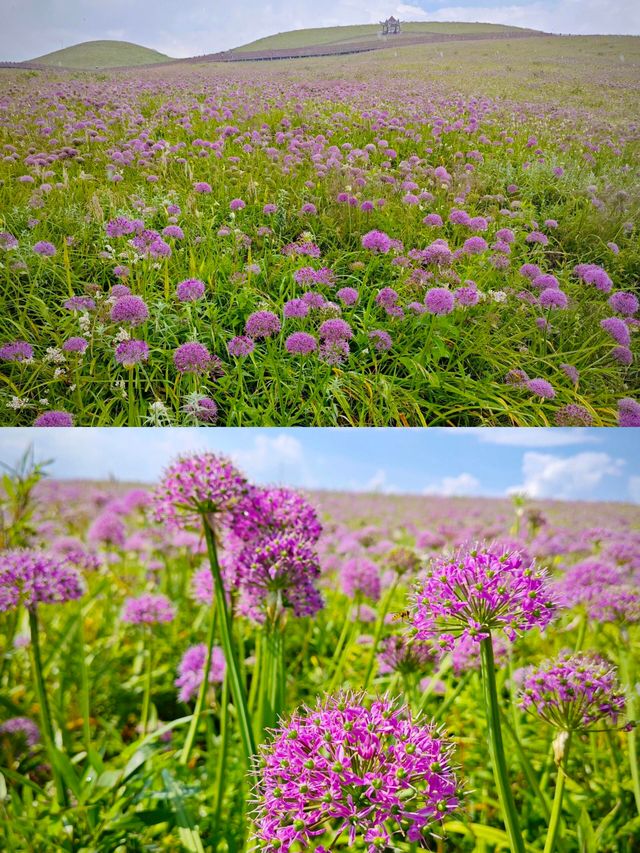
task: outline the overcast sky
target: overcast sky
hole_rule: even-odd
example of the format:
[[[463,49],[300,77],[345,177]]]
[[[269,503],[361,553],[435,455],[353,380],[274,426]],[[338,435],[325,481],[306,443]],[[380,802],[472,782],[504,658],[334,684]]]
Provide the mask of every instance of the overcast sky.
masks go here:
[[[218,0],[73,0],[0,0],[0,60],[20,60],[30,58],[86,40],[109,39],[132,41],[177,57],[197,55],[235,47],[257,38],[293,29],[377,22],[393,13],[403,21],[475,21],[501,23],[534,28],[550,32],[583,34],[602,33],[640,34],[640,2],[636,0],[461,0],[403,3],[392,0],[329,0],[320,4],[315,0],[234,0],[226,4]]]
[[[206,449],[232,456],[250,478],[263,483],[285,483],[297,487],[424,494],[502,496],[519,491],[538,498],[629,501],[640,503],[640,430],[615,428],[609,429],[364,429],[199,429],[195,428],[141,429],[63,429],[7,428],[0,430],[0,462],[13,465],[31,444],[38,460],[54,460],[49,473],[55,477],[105,479],[110,476],[131,481],[154,482],[165,467],[178,454]]]

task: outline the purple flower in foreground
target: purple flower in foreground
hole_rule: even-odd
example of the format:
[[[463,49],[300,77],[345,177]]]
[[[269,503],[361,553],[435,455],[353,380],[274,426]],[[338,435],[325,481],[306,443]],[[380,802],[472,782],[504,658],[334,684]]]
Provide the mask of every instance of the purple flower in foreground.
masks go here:
[[[525,673],[520,692],[519,706],[535,713],[551,725],[565,732],[585,730],[593,724],[604,720],[614,726],[625,707],[625,698],[617,678],[615,668],[598,656],[585,654],[563,654],[553,660],[546,661],[539,668],[529,668]]]
[[[27,747],[33,747],[39,742],[41,737],[39,727],[30,718],[24,717],[13,717],[0,724],[0,735],[8,735],[21,737]]]
[[[310,354],[316,350],[318,346],[318,342],[313,335],[303,332],[295,332],[287,337],[285,343],[285,347],[288,353],[299,355],[306,355]]]
[[[418,639],[430,640],[438,638],[439,645],[445,649],[453,649],[459,640],[470,637],[476,642],[490,635],[492,631],[504,631],[510,640],[514,640],[518,634],[537,626],[544,629],[554,614],[555,603],[549,590],[546,573],[527,561],[516,551],[507,551],[496,545],[461,552],[454,557],[435,560],[426,571],[424,580],[415,590],[413,596],[412,621]]]
[[[126,529],[123,520],[114,512],[108,509],[106,509],[96,517],[89,528],[87,538],[90,543],[122,548],[126,539]]]
[[[112,322],[128,323],[133,326],[139,325],[147,319],[149,314],[147,305],[141,297],[132,295],[125,295],[118,299],[111,309],[110,318]]]
[[[14,341],[0,346],[0,359],[12,362],[29,362],[33,357],[33,347],[25,341]]]
[[[353,337],[353,331],[350,324],[340,318],[333,318],[324,321],[321,325],[318,331],[321,339],[330,342],[347,341]]]
[[[455,301],[454,294],[446,288],[431,288],[425,295],[424,303],[429,313],[437,315],[445,315],[451,313],[454,307]]]
[[[182,302],[193,302],[203,297],[205,292],[205,284],[201,281],[197,279],[189,279],[179,282],[176,291],[178,300]]]
[[[212,453],[204,453],[181,457],[171,464],[165,472],[153,495],[153,510],[157,521],[164,521],[174,526],[182,526],[196,520],[196,515],[202,513],[218,513],[231,511],[247,493],[249,488],[247,481],[231,462],[225,458]]]
[[[392,247],[393,243],[390,237],[386,234],[378,230],[373,230],[365,234],[361,239],[362,247],[376,253],[388,253]]]
[[[33,424],[34,427],[73,427],[73,416],[65,411],[57,410],[52,410],[43,413],[36,418]]]
[[[131,624],[154,624],[171,622],[175,617],[175,608],[171,601],[163,594],[144,594],[136,598],[130,597],[125,600],[122,616],[122,621]]]
[[[340,572],[343,591],[349,597],[363,596],[375,601],[379,600],[381,589],[380,571],[377,565],[365,557],[357,556],[344,561]]]
[[[289,853],[291,848],[312,846],[319,834],[348,832],[350,847],[358,839],[363,840],[369,853],[396,847],[396,841],[420,842],[458,803],[456,780],[450,763],[452,747],[436,726],[413,718],[409,707],[387,698],[376,699],[369,704],[363,694],[343,694],[318,701],[314,709],[303,706],[275,731],[273,739],[259,749],[261,761],[257,773],[255,826],[259,845],[268,853]]]
[[[323,529],[316,510],[299,492],[285,487],[266,488],[254,486],[243,499],[235,510],[232,522],[232,530],[243,542],[256,541],[267,536],[272,536],[278,533],[294,533],[311,542],[317,542]]]
[[[633,293],[621,291],[613,294],[608,300],[608,303],[612,310],[624,315],[633,315],[638,311],[639,305],[638,299]]]
[[[241,587],[250,606],[259,610],[278,611],[283,608],[292,610],[296,616],[313,615],[324,607],[322,598],[314,584],[320,573],[320,567],[317,555],[311,543],[298,534],[279,533],[245,549],[240,558]]]
[[[64,306],[67,310],[74,311],[92,311],[96,309],[96,303],[93,298],[85,296],[74,296],[65,301]]]
[[[393,341],[389,333],[384,330],[377,329],[368,333],[368,337],[371,341],[374,348],[379,351],[387,351],[391,349],[393,345]]]
[[[356,303],[359,295],[357,290],[353,288],[349,287],[345,287],[340,289],[336,292],[336,296],[342,301],[344,305],[350,306]]]
[[[189,648],[184,654],[178,668],[178,677],[175,682],[175,686],[179,688],[179,700],[183,702],[189,702],[198,692],[202,683],[207,654],[207,646],[202,643]],[[211,665],[208,679],[209,683],[220,683],[224,680],[225,668],[225,659],[221,648],[214,646],[212,650]]]
[[[227,343],[227,349],[230,355],[234,357],[244,357],[252,353],[255,348],[255,344],[252,338],[247,336],[235,336]]]
[[[558,410],[554,416],[554,421],[557,426],[562,426],[566,427],[575,426],[591,426],[593,423],[593,418],[586,408],[578,404],[567,404]]]
[[[39,604],[61,603],[80,598],[85,592],[84,582],[80,574],[65,558],[51,552],[27,549],[18,549],[0,552],[0,612],[13,610],[22,604],[32,610]]]
[[[68,338],[63,344],[61,349],[65,352],[70,352],[82,354],[85,352],[88,346],[88,342],[84,337],[78,336]]]
[[[131,368],[140,362],[147,361],[149,356],[149,346],[145,341],[134,339],[121,341],[117,346],[115,352],[115,361],[127,368]]]
[[[194,416],[199,422],[211,424],[217,422],[218,412],[218,407],[216,403],[213,399],[206,397],[200,397],[192,403],[185,407],[186,411]]]
[[[618,401],[618,425],[622,427],[640,427],[640,404],[632,398],[627,397]]]
[[[33,251],[37,254],[44,257],[51,257],[55,255],[57,250],[55,246],[51,243],[46,241],[38,241],[33,247]]]
[[[259,311],[251,314],[247,319],[245,326],[245,334],[254,339],[267,338],[279,332],[281,327],[280,321],[276,315],[269,311]]]
[[[545,399],[550,399],[555,397],[555,391],[549,382],[541,378],[534,378],[525,382],[526,388],[535,395]]]
[[[630,342],[630,334],[628,326],[621,318],[614,317],[604,319],[600,322],[600,326],[619,344],[624,346],[628,346]]]
[[[181,373],[203,374],[207,372],[211,365],[211,356],[208,350],[204,345],[197,342],[188,342],[181,345],[174,351],[173,358],[173,362],[176,369]]]

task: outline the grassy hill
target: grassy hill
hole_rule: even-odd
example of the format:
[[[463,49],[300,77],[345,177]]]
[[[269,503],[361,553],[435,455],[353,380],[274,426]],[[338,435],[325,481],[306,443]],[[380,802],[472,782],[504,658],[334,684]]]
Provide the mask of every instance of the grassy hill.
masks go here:
[[[342,45],[369,40],[378,36],[381,29],[379,24],[358,25],[294,30],[269,36],[235,48],[236,52],[305,47],[320,45]],[[445,34],[494,33],[521,30],[521,28],[495,24],[443,22],[402,22],[402,32],[407,35],[417,35],[433,33]],[[392,35],[388,42],[394,41]]]
[[[157,62],[168,61],[169,57],[157,51],[129,42],[110,40],[85,42],[34,58],[31,62],[57,67],[75,68],[82,69],[109,68],[121,66],[139,66]]]

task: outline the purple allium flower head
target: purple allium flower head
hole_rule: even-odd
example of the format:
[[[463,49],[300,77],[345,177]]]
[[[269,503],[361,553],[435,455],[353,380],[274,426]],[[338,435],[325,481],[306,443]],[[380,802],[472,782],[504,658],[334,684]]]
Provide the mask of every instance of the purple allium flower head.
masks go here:
[[[462,249],[465,254],[471,255],[480,254],[488,249],[488,245],[485,239],[476,235],[467,239],[464,243]]]
[[[625,707],[625,697],[617,678],[615,668],[603,659],[595,655],[583,654],[570,655],[565,653],[553,660],[549,660],[536,668],[529,668],[525,673],[520,692],[519,704],[521,708],[533,712],[551,725],[563,731],[582,731],[601,720],[614,726]]]
[[[53,257],[56,253],[56,247],[52,243],[45,241],[38,241],[33,247],[33,251],[37,254],[44,257]]]
[[[519,271],[524,277],[529,278],[532,282],[538,277],[542,274],[540,269],[536,264],[526,263],[521,266]]]
[[[278,612],[282,609],[291,609],[296,616],[314,615],[324,606],[322,598],[314,583],[320,574],[320,564],[312,544],[298,534],[285,532],[261,539],[256,545],[249,545],[242,553],[239,560],[241,588],[250,607],[259,611]]]
[[[197,514],[225,513],[231,511],[248,491],[247,481],[231,462],[225,458],[212,453],[204,453],[181,457],[168,467],[154,493],[153,500],[153,509],[156,520],[168,522],[172,527],[182,527],[198,521]]]
[[[165,227],[162,231],[162,236],[175,239],[183,239],[185,235],[183,229],[177,225],[173,224]]]
[[[627,397],[618,401],[618,425],[622,427],[640,427],[640,404],[632,398]]]
[[[393,242],[387,234],[378,230],[372,230],[365,234],[361,239],[362,247],[376,253],[388,253],[393,246]]]
[[[638,311],[639,305],[638,299],[633,293],[622,291],[613,294],[608,298],[608,303],[612,310],[624,315],[633,315]]]
[[[247,336],[235,336],[227,344],[227,349],[230,355],[234,357],[243,357],[252,353],[255,348],[255,344],[252,338]]]
[[[368,337],[371,341],[375,349],[379,351],[387,351],[391,349],[393,345],[393,342],[390,334],[384,330],[376,329],[368,333]]]
[[[376,304],[384,307],[395,306],[398,299],[398,293],[392,287],[383,287],[376,295],[375,300]]]
[[[428,290],[425,296],[424,302],[428,312],[437,315],[446,315],[453,311],[455,300],[454,294],[446,288],[435,287]]]
[[[52,551],[43,551],[27,549],[6,550],[0,553],[0,612],[12,610],[22,605],[33,610],[39,604],[61,603],[80,598],[85,592],[84,582],[78,571],[64,558]]]
[[[640,621],[640,588],[634,576],[625,568],[615,565],[600,557],[592,557],[569,566],[554,585],[560,601],[565,605],[571,607],[581,606],[585,609],[589,619],[599,623],[616,622],[630,622],[635,623]]]
[[[131,368],[137,364],[148,360],[149,354],[149,345],[144,341],[135,339],[123,340],[116,346],[115,355],[115,361],[127,368]]]
[[[106,509],[96,517],[89,528],[87,535],[88,541],[93,544],[101,544],[114,547],[123,548],[126,538],[126,530],[125,525],[121,518],[114,512],[108,509]]]
[[[187,703],[198,693],[203,680],[207,654],[207,644],[201,643],[190,648],[184,653],[178,668],[178,677],[174,683],[179,690],[178,700]],[[226,667],[224,655],[220,647],[214,646],[212,650],[211,663],[208,680],[210,684],[223,682]]]
[[[217,422],[218,412],[218,407],[215,401],[208,397],[199,397],[193,404],[189,406],[189,411],[199,422],[211,424]]]
[[[565,309],[568,305],[568,296],[561,290],[553,288],[549,288],[544,290],[543,290],[539,297],[539,304],[545,308],[552,308]]]
[[[194,188],[195,192],[202,194],[208,194],[212,192],[212,189],[209,183],[203,181],[194,183]]]
[[[246,207],[246,203],[240,198],[236,198],[231,201],[229,207],[231,211],[234,211],[243,209]]]
[[[378,670],[381,675],[397,672],[402,674],[423,673],[427,665],[433,663],[437,657],[438,651],[430,643],[417,640],[412,640],[402,635],[391,635],[382,642],[378,657]]]
[[[19,247],[19,241],[13,235],[8,232],[0,232],[0,250],[10,251]]]
[[[294,298],[284,303],[283,310],[283,316],[286,318],[300,318],[305,317],[308,315],[310,308],[308,304],[302,299]]]
[[[350,351],[348,341],[343,339],[331,340],[327,339],[321,343],[319,354],[319,359],[329,365],[334,366],[343,362],[349,357]]]
[[[100,568],[101,562],[98,556],[87,548],[78,538],[70,536],[63,536],[52,541],[51,546],[51,550],[82,571],[95,571]]]
[[[96,309],[96,303],[93,298],[85,296],[74,296],[65,301],[64,306],[67,310],[74,311],[92,311]]]
[[[73,417],[70,413],[60,410],[50,410],[39,415],[35,420],[33,424],[34,427],[73,427]]]
[[[276,212],[278,208],[277,209],[277,205],[272,203],[268,203],[263,206],[263,213],[266,215],[272,214]]]
[[[633,362],[633,354],[630,348],[623,346],[616,346],[611,351],[611,356],[619,363],[625,366],[630,366]]]
[[[592,284],[599,290],[603,292],[610,292],[613,286],[613,282],[604,269],[595,264],[578,264],[573,271],[581,280],[588,284]]]
[[[554,423],[558,426],[564,427],[579,426],[591,426],[593,423],[593,418],[586,408],[577,404],[567,404],[558,410],[554,416]]]
[[[345,321],[340,318],[331,318],[323,322],[319,329],[319,334],[321,339],[328,342],[347,341],[353,337],[353,332],[351,326]]]
[[[561,363],[560,367],[567,377],[572,381],[574,385],[578,385],[579,381],[579,372],[575,366],[565,363]]]
[[[434,560],[426,572],[424,581],[415,590],[413,596],[412,621],[418,639],[436,639],[443,649],[452,649],[460,639],[471,637],[477,642],[495,632],[504,631],[510,640],[514,640],[518,634],[537,626],[543,629],[552,618],[555,606],[548,584],[546,573],[524,559],[519,552],[505,550],[498,545],[462,550],[455,556]]]
[[[461,305],[469,307],[475,306],[480,301],[480,295],[474,283],[473,287],[469,285],[456,288],[453,293],[455,300]]]
[[[110,318],[113,322],[128,323],[133,326],[137,326],[145,321],[149,315],[148,307],[141,297],[132,295],[125,295],[117,300],[113,306],[110,313]]]
[[[125,601],[122,613],[122,621],[129,624],[148,625],[171,622],[175,617],[176,610],[174,604],[163,594],[144,594],[138,597],[129,597]]]
[[[614,317],[604,319],[600,322],[600,326],[619,344],[623,346],[628,346],[630,342],[630,334],[628,326],[621,318]]]
[[[319,700],[315,708],[302,707],[276,730],[272,739],[261,747],[256,791],[257,803],[255,822],[258,844],[268,853],[288,853],[299,845],[310,847],[319,833],[328,832],[333,836],[348,832],[350,847],[360,838],[366,845],[367,853],[396,848],[396,841],[418,842],[458,804],[456,782],[450,762],[452,747],[435,726],[413,718],[409,707],[386,697],[369,702],[363,694],[341,694]]]
[[[443,223],[442,217],[436,213],[430,213],[425,216],[422,220],[423,224],[433,227],[442,227]]]
[[[77,353],[81,354],[85,352],[88,346],[88,342],[84,337],[78,336],[68,338],[63,344],[62,347],[63,352]]]
[[[340,289],[336,292],[336,296],[342,301],[344,305],[350,306],[356,303],[359,295],[357,290],[353,288],[349,287],[345,287]]]
[[[33,357],[33,349],[31,345],[24,341],[14,341],[0,346],[0,359],[12,362],[25,362],[30,361]]]
[[[548,381],[541,378],[536,378],[532,379],[529,379],[525,384],[528,390],[535,395],[545,399],[550,399],[554,398],[556,393],[552,385]]]
[[[316,510],[299,492],[285,487],[268,488],[252,487],[236,508],[232,520],[232,530],[244,542],[254,541],[281,533],[293,533],[311,542],[317,542],[323,529]]]
[[[365,557],[357,556],[344,561],[340,573],[343,592],[352,599],[360,595],[375,601],[379,599],[381,590],[380,568],[373,562]]]
[[[30,748],[34,746],[40,741],[41,737],[39,728],[29,717],[13,717],[0,724],[0,736],[5,735],[21,738],[25,746]]]
[[[525,242],[533,244],[539,244],[545,246],[549,243],[547,236],[541,232],[537,231],[533,231],[528,233],[525,239]]]
[[[315,351],[318,346],[318,342],[314,336],[305,332],[295,332],[288,336],[285,342],[285,347],[288,353],[299,355],[307,355]]]
[[[203,297],[205,292],[205,284],[201,281],[197,279],[188,279],[178,283],[176,290],[178,300],[182,302],[193,302]]]
[[[273,312],[267,311],[258,311],[251,314],[247,319],[245,325],[245,334],[254,339],[267,338],[279,332],[281,328],[281,324],[279,319]]]
[[[206,346],[197,342],[188,342],[179,346],[173,353],[173,362],[176,369],[179,373],[203,374],[208,372],[211,366],[211,356]]]

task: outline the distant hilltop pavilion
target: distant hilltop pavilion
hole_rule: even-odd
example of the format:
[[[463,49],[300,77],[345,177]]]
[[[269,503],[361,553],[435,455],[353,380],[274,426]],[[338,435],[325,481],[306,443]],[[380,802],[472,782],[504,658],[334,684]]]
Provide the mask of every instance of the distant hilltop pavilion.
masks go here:
[[[385,21],[379,21],[382,25],[382,36],[395,36],[399,34],[400,30],[400,21],[392,16]]]
[[[401,26],[400,21],[393,16],[391,16],[385,21],[380,22],[382,26],[382,35],[400,34],[401,30]]]

